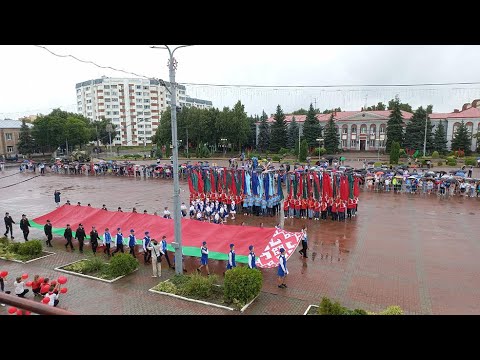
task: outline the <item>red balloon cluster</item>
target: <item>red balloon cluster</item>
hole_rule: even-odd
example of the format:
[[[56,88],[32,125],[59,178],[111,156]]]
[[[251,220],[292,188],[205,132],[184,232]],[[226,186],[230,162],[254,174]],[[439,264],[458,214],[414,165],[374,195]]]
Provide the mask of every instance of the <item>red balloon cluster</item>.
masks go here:
[[[13,314],[17,312],[17,308],[15,307],[9,307],[8,312],[9,314]]]
[[[18,309],[16,313],[16,315],[23,315],[23,311],[20,309]]]
[[[43,285],[41,288],[41,293],[45,293],[49,291],[50,287],[50,285],[46,284],[47,285]]]
[[[47,304],[50,302],[50,298],[49,297],[45,297],[42,299],[42,303]]]
[[[53,280],[49,283],[53,286],[55,286],[57,283],[57,281]]]
[[[26,311],[25,310],[24,315],[31,315],[31,311]]]
[[[39,277],[38,281],[39,283],[43,283],[44,282],[44,278],[43,277]]]
[[[8,271],[1,271],[0,273],[0,277],[4,278],[5,277],[8,275]]]
[[[60,293],[64,294],[67,293],[68,289],[65,287],[66,288],[61,288]]]
[[[63,276],[60,276],[57,281],[59,282],[57,283],[59,283],[63,285],[63,284],[67,283],[67,278]]]
[[[23,273],[25,274],[22,274],[21,278],[22,276],[22,279],[27,279],[29,277],[28,273]]]
[[[26,284],[27,287],[31,287],[33,283],[32,281],[28,281]]]

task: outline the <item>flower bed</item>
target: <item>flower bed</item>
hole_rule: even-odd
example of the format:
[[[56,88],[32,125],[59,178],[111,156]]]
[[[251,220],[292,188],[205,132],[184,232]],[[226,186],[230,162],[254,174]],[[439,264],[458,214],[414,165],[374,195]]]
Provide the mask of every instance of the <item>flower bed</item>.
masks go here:
[[[389,306],[384,310],[378,313],[370,312],[366,311],[362,309],[349,309],[340,305],[338,302],[332,302],[328,297],[323,297],[321,302],[319,306],[315,305],[310,305],[305,312],[304,315],[403,315],[403,310],[398,306]]]
[[[23,243],[10,241],[4,237],[0,239],[0,259],[8,260],[17,262],[26,263],[40,259],[55,254],[54,252],[43,251],[42,244],[40,240],[33,240]]]
[[[122,278],[138,269],[138,260],[133,258],[130,254],[118,254],[107,263],[103,259],[95,257],[79,260],[54,269],[55,270],[75,275],[111,283]]]
[[[230,310],[238,310],[242,312],[254,301],[259,294],[263,279],[259,270],[252,270],[244,267],[240,267],[226,272],[224,284],[218,284],[218,277],[215,275],[207,277],[198,274],[184,275],[175,275],[170,279],[160,283],[148,291],[180,298],[189,301],[197,302]]]

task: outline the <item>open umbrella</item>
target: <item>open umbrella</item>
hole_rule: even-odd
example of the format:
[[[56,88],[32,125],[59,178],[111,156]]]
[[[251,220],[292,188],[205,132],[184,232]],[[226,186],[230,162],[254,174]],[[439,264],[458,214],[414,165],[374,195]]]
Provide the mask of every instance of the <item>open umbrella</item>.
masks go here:
[[[375,175],[382,175],[385,173],[381,171],[379,171],[375,173],[377,174]]]
[[[346,159],[346,158],[342,156],[343,157],[340,157],[341,162],[342,161],[345,161]]]

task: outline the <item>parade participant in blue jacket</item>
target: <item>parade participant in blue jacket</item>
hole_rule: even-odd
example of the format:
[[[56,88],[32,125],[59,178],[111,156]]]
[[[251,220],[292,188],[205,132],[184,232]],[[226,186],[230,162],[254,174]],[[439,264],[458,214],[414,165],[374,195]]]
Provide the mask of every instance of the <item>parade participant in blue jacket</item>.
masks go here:
[[[281,254],[279,258],[278,273],[278,287],[281,288],[287,288],[287,286],[285,282],[286,275],[288,275],[287,262],[285,254],[285,249],[281,248],[280,251]]]
[[[235,257],[234,244],[230,244],[230,251],[228,257],[227,270],[236,267]]]
[[[117,228],[116,243],[116,247],[115,251],[112,252],[112,256],[119,251],[120,251],[123,253],[124,253],[123,244],[123,235],[121,231],[121,228]]]
[[[130,230],[129,241],[128,245],[130,249],[130,253],[135,259],[135,249],[136,241],[134,231],[134,229],[132,229]]]
[[[110,255],[110,246],[112,238],[108,228],[106,228],[105,231],[104,235],[103,244],[105,246],[104,250],[104,254],[106,253],[109,257]]]
[[[150,262],[151,262],[151,250],[148,250],[148,248],[150,244],[150,238],[149,233],[147,230],[145,233],[145,238],[144,236],[142,247],[143,245],[144,257],[144,263],[146,264]]]
[[[200,273],[202,268],[205,266],[207,271],[207,274],[210,275],[208,265],[208,250],[206,241],[203,241],[201,249],[201,263],[200,267],[197,268],[197,272]]]
[[[166,235],[162,236],[161,244],[161,248],[162,252],[166,259],[169,267],[173,269],[175,268],[171,265],[167,251],[167,247],[166,236],[164,236]]]
[[[256,269],[256,257],[254,251],[254,247],[255,246],[251,245],[249,247],[250,252],[248,256],[248,267],[251,269]]]

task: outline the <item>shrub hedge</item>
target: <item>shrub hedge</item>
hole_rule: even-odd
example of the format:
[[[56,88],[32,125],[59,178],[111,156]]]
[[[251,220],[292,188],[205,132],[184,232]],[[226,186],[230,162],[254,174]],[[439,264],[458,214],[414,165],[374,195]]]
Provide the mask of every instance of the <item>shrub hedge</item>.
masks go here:
[[[250,269],[247,267],[237,267],[227,271],[226,270],[224,284],[224,300],[228,303],[233,303],[241,307],[242,307],[253,299],[259,294],[263,284],[263,277],[261,271],[257,269]]]

